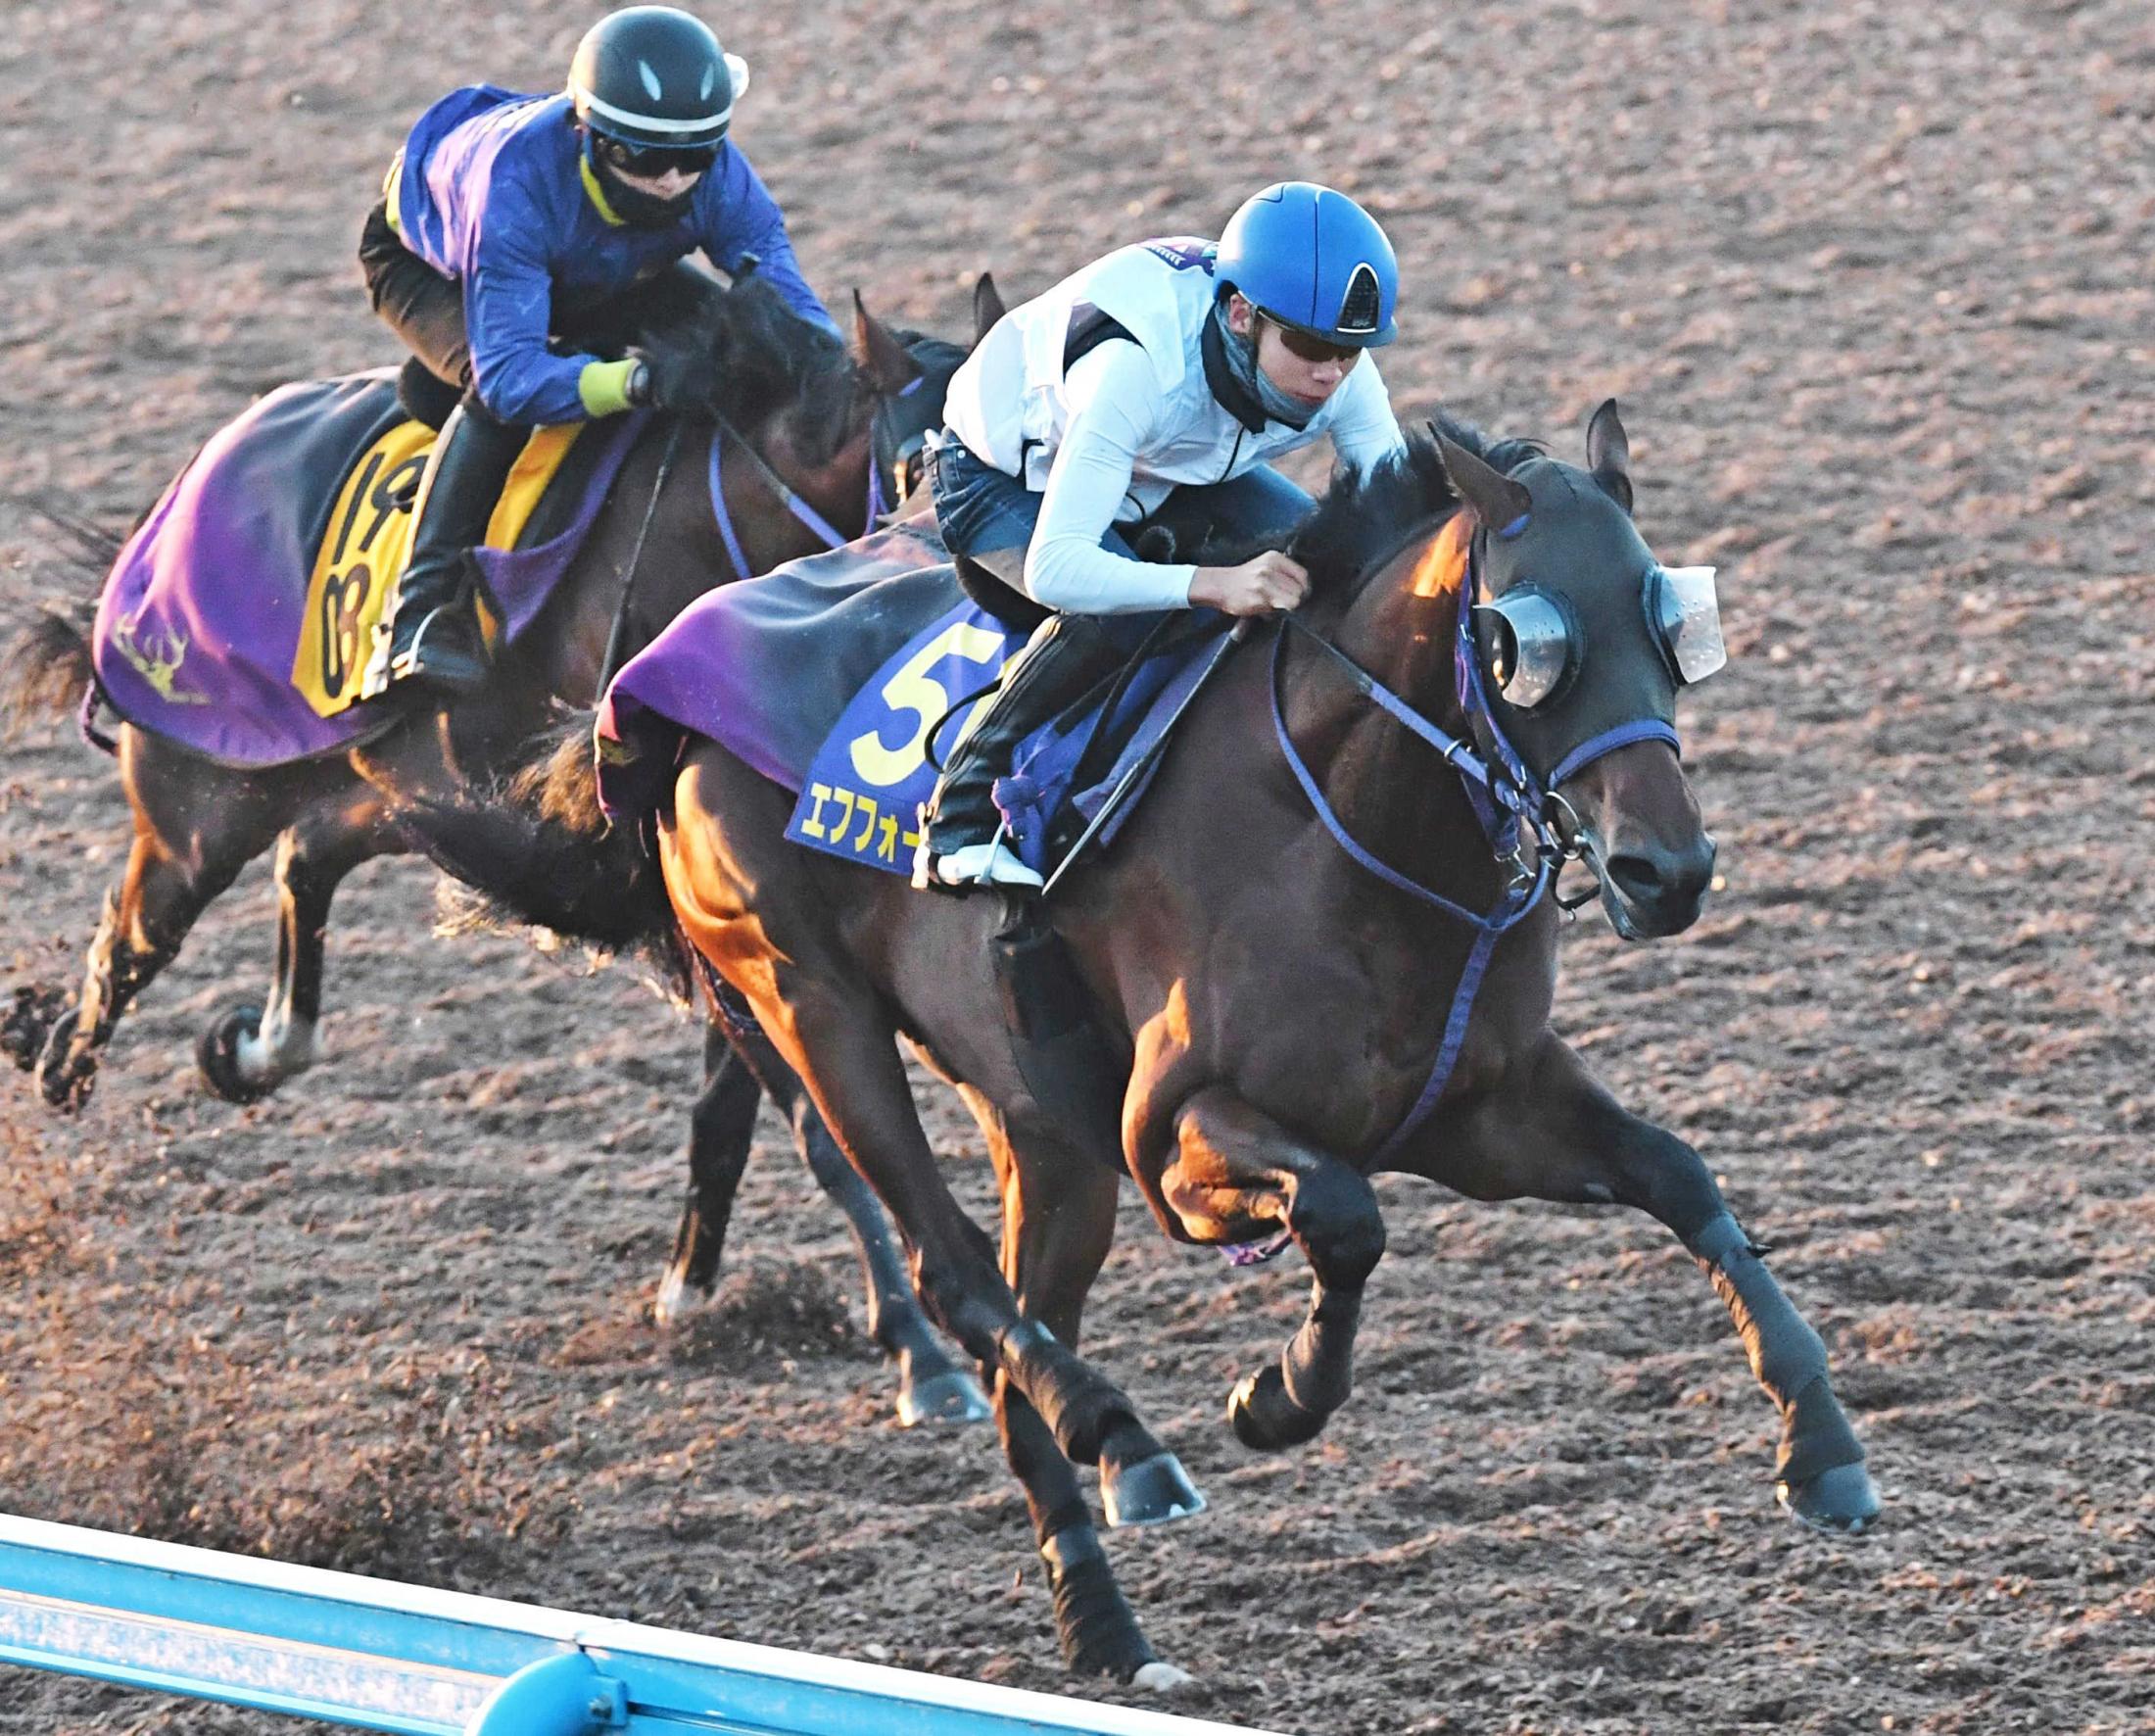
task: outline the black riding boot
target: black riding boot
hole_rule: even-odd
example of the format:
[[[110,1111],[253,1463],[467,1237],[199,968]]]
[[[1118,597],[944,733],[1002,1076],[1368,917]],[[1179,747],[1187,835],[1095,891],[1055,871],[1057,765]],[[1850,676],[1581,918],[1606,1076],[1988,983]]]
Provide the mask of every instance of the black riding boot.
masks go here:
[[[1124,654],[1094,621],[1082,616],[1057,615],[1042,624],[1003,679],[1001,689],[980,723],[956,746],[932,797],[915,868],[915,885],[1037,887],[1042,882],[998,838],[1003,819],[991,796],[995,779],[1008,769],[1011,754],[1022,740],[1117,668]]]
[[[398,584],[384,653],[377,651],[377,663],[386,663],[386,682],[411,681],[453,694],[468,693],[483,683],[491,663],[476,609],[476,580],[468,552],[484,543],[487,527],[505,481],[524,445],[529,430],[497,420],[467,397],[443,426],[421,485],[419,512],[407,565]],[[371,668],[365,690],[370,696],[384,685]]]

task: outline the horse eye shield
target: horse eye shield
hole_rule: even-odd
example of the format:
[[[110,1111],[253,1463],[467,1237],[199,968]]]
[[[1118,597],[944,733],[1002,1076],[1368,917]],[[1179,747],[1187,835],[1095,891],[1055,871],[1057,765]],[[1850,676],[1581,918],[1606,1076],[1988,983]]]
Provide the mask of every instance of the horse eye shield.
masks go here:
[[[1560,598],[1530,586],[1519,586],[1473,611],[1489,630],[1489,676],[1506,702],[1516,709],[1529,711],[1551,702],[1570,685],[1586,649],[1573,612]],[[1693,685],[1721,669],[1728,660],[1712,567],[1664,568],[1656,564],[1649,568],[1641,584],[1648,630],[1678,686]]]

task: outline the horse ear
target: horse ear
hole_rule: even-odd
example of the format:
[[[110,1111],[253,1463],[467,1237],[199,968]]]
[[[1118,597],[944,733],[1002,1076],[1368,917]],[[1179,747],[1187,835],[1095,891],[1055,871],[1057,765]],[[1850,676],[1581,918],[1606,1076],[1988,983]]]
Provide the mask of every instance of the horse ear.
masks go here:
[[[1628,439],[1620,419],[1615,399],[1605,400],[1591,416],[1586,435],[1586,451],[1590,470],[1597,484],[1622,506],[1628,515],[1633,510],[1634,495],[1630,472]]]
[[[1531,509],[1531,495],[1524,485],[1502,473],[1432,425],[1445,472],[1460,496],[1485,528],[1499,532],[1524,518]]]
[[[883,396],[894,396],[921,377],[921,370],[892,331],[869,313],[857,289],[853,293],[856,359]]]
[[[983,271],[975,283],[973,296],[976,345],[986,337],[988,332],[1005,314],[1007,308],[990,272]]]

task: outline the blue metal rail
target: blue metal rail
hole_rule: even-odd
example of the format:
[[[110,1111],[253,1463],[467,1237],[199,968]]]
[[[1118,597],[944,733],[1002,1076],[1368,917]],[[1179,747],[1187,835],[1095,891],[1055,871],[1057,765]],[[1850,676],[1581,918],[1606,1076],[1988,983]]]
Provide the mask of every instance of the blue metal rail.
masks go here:
[[[1214,1723],[859,1664],[0,1515],[0,1662],[407,1736],[675,1736],[684,1731],[759,1736],[1253,1736]]]

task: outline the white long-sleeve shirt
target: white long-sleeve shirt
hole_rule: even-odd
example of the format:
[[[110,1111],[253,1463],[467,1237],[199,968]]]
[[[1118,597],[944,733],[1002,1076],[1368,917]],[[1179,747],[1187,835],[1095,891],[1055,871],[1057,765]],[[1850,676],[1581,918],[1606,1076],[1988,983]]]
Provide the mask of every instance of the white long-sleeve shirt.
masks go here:
[[[1098,546],[1111,526],[1135,522],[1155,510],[1175,487],[1224,482],[1287,452],[1329,436],[1341,459],[1362,471],[1405,445],[1374,360],[1365,355],[1304,429],[1269,421],[1254,434],[1215,398],[1205,377],[1201,345],[1216,293],[1204,240],[1180,238],[1121,249],[1003,316],[953,377],[946,405],[947,429],[977,457],[1044,495],[1025,568],[1025,588],[1043,605],[1070,612],[1110,613],[1186,606],[1194,567],[1140,563]],[[1101,343],[1065,367],[1071,337],[1102,313],[1131,334]]]
[[[1146,352],[1134,342],[1111,339],[1078,360],[1065,378],[1072,413],[1048,470],[1041,510],[1025,565],[1025,588],[1037,603],[1064,612],[1107,613],[1187,607],[1195,565],[1139,562],[1101,546],[1101,537],[1113,524],[1133,523],[1155,508],[1168,490],[1147,488],[1138,481],[1147,456],[1154,449],[1169,409]],[[1362,472],[1402,447],[1402,434],[1373,362],[1365,355],[1341,383],[1326,406],[1339,405],[1326,427],[1343,461]],[[1220,479],[1247,470],[1231,454]]]

